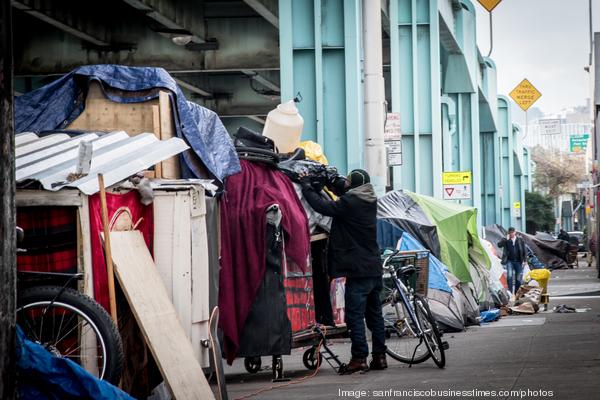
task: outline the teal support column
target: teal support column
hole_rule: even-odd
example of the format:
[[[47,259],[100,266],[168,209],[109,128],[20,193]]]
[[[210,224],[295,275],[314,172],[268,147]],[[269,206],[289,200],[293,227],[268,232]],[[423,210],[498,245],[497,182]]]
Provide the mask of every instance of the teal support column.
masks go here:
[[[299,91],[303,100],[297,105],[305,123],[302,139],[316,141],[321,145],[331,164],[336,166],[344,175],[348,170],[363,167],[364,163],[363,156],[363,105],[361,73],[361,0],[279,0],[281,98],[283,102],[292,99]]]
[[[513,150],[514,172],[514,198],[513,202],[519,202],[521,206],[520,213],[520,217],[515,216],[515,227],[523,231],[525,230],[525,170],[523,157],[522,134],[518,125],[513,124]]]
[[[481,74],[479,108],[479,118],[481,154],[480,162],[481,170],[481,184],[482,190],[481,205],[482,225],[485,226],[497,223],[501,217],[499,199],[500,176],[499,139],[497,128],[497,96],[496,67],[494,63],[491,59],[487,58],[480,63]]]
[[[506,228],[513,223],[513,212],[511,202],[514,194],[513,179],[514,173],[512,124],[510,106],[510,102],[508,98],[504,96],[498,96],[498,108],[497,121],[499,148],[500,180],[500,199],[501,217],[498,223]]]
[[[402,166],[393,168],[394,189],[406,189],[438,197],[442,197],[442,145],[440,59],[439,16],[437,0],[390,0],[390,31],[392,111],[400,113],[403,138],[403,146],[404,162]]]

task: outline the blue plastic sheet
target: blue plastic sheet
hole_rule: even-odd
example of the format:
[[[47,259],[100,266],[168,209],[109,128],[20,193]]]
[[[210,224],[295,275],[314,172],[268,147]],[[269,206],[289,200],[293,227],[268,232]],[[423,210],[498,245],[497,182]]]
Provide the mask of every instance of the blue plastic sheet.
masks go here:
[[[97,379],[71,360],[64,358],[55,357],[42,346],[27,339],[21,329],[17,328],[16,348],[19,398],[26,400],[96,399],[101,400],[134,400],[131,396],[105,381]]]
[[[499,309],[492,309],[485,311],[481,311],[480,315],[481,319],[481,322],[493,322],[501,318],[501,313]]]
[[[419,250],[427,250],[420,242],[407,232],[403,231],[396,226],[385,220],[378,219],[377,224],[377,236],[378,244],[381,249],[388,248],[396,248],[398,240],[402,239],[400,249],[404,251]],[[429,272],[428,287],[434,289],[445,291],[451,293],[452,291],[447,282],[445,272],[449,270],[443,263],[430,252],[429,255]]]
[[[215,113],[197,104],[188,101],[172,77],[163,68],[137,67],[130,67],[115,65],[89,65],[77,68],[61,78],[43,87],[15,98],[15,125],[17,133],[28,131],[36,132],[66,128],[76,118],[81,114],[85,106],[85,94],[90,82],[94,80],[100,82],[105,94],[112,101],[122,103],[131,103],[144,102],[158,97],[159,89],[167,89],[172,92],[171,99],[177,136],[185,139],[210,173],[221,182],[228,176],[241,172],[240,164],[231,139],[221,121]],[[202,171],[187,152],[182,154],[182,177],[187,178],[200,178]]]

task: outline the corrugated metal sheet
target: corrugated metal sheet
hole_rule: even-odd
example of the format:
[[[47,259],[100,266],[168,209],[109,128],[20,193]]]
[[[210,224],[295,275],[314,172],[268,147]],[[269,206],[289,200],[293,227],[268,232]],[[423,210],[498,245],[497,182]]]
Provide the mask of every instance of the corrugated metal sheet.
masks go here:
[[[106,133],[88,133],[72,137],[62,132],[41,137],[31,132],[18,134],[15,138],[16,154],[16,179],[18,183],[28,180],[39,181],[46,190],[55,191],[65,187],[77,188],[87,196],[99,192],[97,174],[102,173],[107,187],[115,184],[162,161],[187,150],[189,146],[180,138],[174,138],[164,141],[159,141],[153,133],[146,133],[131,137],[125,131]],[[69,181],[68,176],[76,171],[79,143],[91,140],[93,151],[90,173],[80,179]]]

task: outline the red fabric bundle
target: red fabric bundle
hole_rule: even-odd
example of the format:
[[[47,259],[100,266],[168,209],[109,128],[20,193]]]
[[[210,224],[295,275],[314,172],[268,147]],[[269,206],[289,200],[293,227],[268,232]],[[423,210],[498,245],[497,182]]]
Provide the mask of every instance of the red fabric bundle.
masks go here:
[[[241,160],[242,172],[227,179],[226,192],[221,205],[221,265],[219,287],[219,306],[221,311],[220,326],[224,334],[224,346],[228,363],[232,364],[239,346],[239,336],[242,330],[263,278],[266,268],[266,210],[274,204],[279,205],[283,216],[282,225],[284,235],[286,256],[299,266],[301,270],[306,270],[310,251],[310,236],[306,214],[302,205],[289,178],[279,171],[260,165]]]
[[[131,191],[125,194],[106,194],[109,225],[109,228],[112,232],[121,217],[122,219],[120,224],[126,226],[127,222],[123,223],[123,221],[131,221],[136,230],[141,231],[150,251],[152,252],[153,224],[153,205],[146,206],[142,205],[138,191]],[[91,238],[94,296],[96,301],[108,311],[109,307],[108,285],[105,256],[101,238],[103,231],[101,208],[99,193],[89,197],[89,206]]]

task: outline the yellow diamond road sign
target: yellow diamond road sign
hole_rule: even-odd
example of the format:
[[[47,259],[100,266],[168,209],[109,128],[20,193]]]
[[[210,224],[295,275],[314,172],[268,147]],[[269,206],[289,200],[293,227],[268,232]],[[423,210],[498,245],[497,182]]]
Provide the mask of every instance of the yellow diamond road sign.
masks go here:
[[[525,112],[540,98],[542,94],[526,79],[525,79],[510,92],[510,96]]]
[[[481,5],[489,12],[490,12],[502,1],[500,0],[478,0]]]

